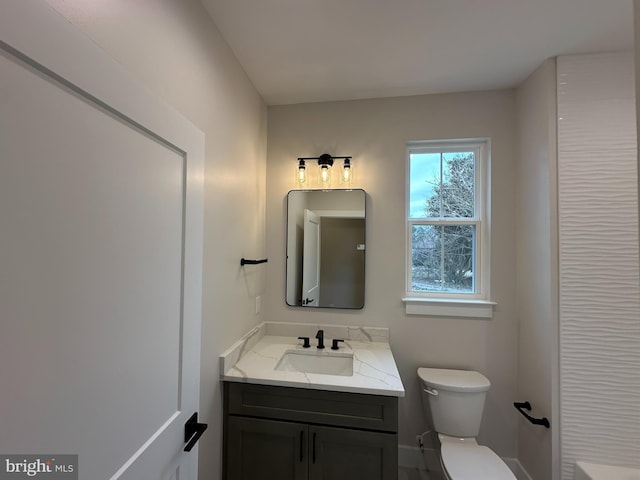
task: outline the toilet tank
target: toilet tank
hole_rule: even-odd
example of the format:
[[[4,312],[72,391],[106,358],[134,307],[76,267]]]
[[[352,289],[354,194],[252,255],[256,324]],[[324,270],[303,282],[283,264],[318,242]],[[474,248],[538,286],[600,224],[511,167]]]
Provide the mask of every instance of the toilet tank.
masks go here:
[[[485,401],[486,393],[490,387],[490,381],[479,372],[463,370],[424,368],[419,368],[418,373],[421,383],[423,399],[423,404],[427,418],[436,432],[450,436],[463,437],[476,437],[479,432]]]

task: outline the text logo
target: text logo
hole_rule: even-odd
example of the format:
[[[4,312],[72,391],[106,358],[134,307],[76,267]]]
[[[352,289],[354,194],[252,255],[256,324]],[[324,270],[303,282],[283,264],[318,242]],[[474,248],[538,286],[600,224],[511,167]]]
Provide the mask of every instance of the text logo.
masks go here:
[[[26,480],[31,479],[54,480],[78,480],[78,455],[0,455],[0,480]]]

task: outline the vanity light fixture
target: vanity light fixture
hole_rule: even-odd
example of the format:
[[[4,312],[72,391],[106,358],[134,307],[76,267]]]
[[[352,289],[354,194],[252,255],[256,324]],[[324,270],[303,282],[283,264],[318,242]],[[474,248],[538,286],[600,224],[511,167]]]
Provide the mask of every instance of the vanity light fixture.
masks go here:
[[[320,187],[324,189],[331,188],[332,167],[335,159],[340,159],[344,161],[340,175],[340,184],[350,186],[352,182],[352,175],[351,156],[346,156],[334,157],[329,154],[325,153],[318,157],[299,157],[296,176],[297,182],[300,187],[306,187],[309,183],[309,172],[307,168],[306,161],[312,160],[316,160],[319,168],[318,181]]]

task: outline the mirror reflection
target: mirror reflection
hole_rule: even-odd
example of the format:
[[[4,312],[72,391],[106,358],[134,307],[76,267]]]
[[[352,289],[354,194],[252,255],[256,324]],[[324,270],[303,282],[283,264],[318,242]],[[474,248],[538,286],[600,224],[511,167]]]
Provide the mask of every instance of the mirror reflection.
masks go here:
[[[288,192],[287,201],[287,230],[286,303],[290,306],[360,309],[364,307],[365,271],[365,191],[360,189],[351,190],[296,190]]]

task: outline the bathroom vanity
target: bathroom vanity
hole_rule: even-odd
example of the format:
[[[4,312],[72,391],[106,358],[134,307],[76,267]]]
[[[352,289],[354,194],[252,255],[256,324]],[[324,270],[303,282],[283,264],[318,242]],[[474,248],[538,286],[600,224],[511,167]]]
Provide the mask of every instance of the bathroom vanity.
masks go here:
[[[389,346],[387,329],[370,329],[360,327],[315,326],[266,322],[257,327],[221,356],[220,365],[224,396],[224,476],[225,480],[274,478],[281,479],[375,479],[386,480],[397,479],[397,462],[398,398],[405,395]],[[319,350],[313,336],[319,329],[323,330],[328,347]],[[298,336],[311,336],[311,347],[305,349]],[[339,350],[331,350],[329,339],[340,338]]]

